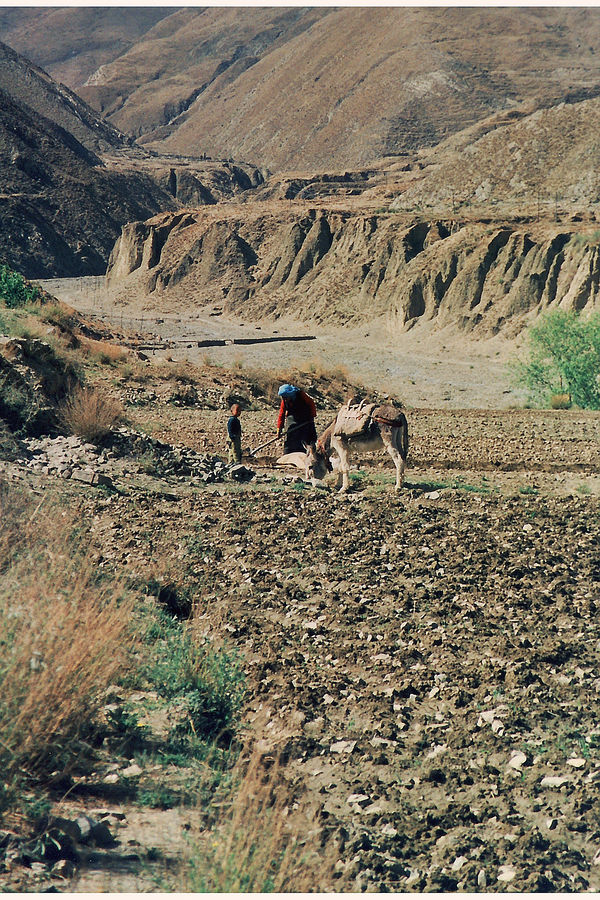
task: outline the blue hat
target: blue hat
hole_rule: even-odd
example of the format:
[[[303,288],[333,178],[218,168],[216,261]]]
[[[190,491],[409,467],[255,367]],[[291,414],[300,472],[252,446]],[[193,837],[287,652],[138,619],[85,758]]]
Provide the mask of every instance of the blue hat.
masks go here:
[[[280,386],[278,391],[278,395],[282,397],[290,397],[294,395],[298,392],[298,388],[290,384],[284,384]]]

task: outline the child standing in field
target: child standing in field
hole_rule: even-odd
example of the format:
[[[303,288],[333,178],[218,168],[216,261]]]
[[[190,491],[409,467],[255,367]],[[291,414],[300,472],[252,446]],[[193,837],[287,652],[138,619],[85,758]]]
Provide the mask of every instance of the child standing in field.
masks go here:
[[[230,407],[231,415],[227,422],[227,426],[229,454],[229,463],[240,463],[242,459],[242,431],[240,419],[241,409],[240,405],[236,403]]]

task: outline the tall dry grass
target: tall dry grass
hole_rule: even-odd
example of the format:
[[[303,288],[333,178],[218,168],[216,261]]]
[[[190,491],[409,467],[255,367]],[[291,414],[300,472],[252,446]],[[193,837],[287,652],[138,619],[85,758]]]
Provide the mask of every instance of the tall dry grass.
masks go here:
[[[240,893],[291,892],[327,892],[345,890],[341,879],[336,879],[336,866],[339,856],[334,840],[327,839],[310,808],[295,797],[294,790],[285,776],[285,765],[275,756],[267,756],[255,747],[247,757],[240,760],[233,775],[233,787],[230,800],[216,826],[208,830],[191,832],[189,855],[181,877],[180,890],[187,892]]]
[[[126,360],[130,355],[130,351],[123,346],[105,341],[88,338],[80,338],[80,344],[82,349],[92,360],[104,365],[111,365]]]
[[[53,503],[0,483],[0,704],[0,769],[5,779],[26,776],[45,779],[51,772],[68,770],[81,752],[81,741],[91,733],[95,713],[101,704],[103,693],[125,667],[133,638],[131,632],[131,603],[114,577],[100,578],[92,563],[83,530],[74,515]]]
[[[81,387],[75,389],[64,403],[60,411],[60,419],[70,433],[81,437],[85,440],[94,442],[103,439],[123,418],[124,412],[122,403],[117,399],[109,396],[96,389],[89,387]]]

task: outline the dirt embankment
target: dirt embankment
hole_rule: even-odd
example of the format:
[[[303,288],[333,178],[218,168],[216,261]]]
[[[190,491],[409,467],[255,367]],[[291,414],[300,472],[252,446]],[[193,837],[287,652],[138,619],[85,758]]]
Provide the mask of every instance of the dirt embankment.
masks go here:
[[[224,310],[250,316],[291,314],[321,322],[342,324],[387,316],[392,327],[402,331],[424,322],[486,337],[500,332],[509,337],[521,331],[529,316],[557,305],[579,311],[596,306],[600,283],[600,268],[597,242],[593,234],[549,224],[527,229],[508,223],[486,224],[455,221],[415,221],[401,215],[352,213],[326,208],[267,206],[254,205],[253,209],[205,212],[185,211],[125,226],[111,256],[107,277],[108,288],[117,301],[126,301],[133,295],[151,295],[154,307],[165,310],[212,303],[223,304]]]

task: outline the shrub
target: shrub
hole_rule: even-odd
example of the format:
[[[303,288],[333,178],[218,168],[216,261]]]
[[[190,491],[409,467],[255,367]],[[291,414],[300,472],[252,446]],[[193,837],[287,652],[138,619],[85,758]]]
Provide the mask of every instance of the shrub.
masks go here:
[[[78,435],[86,440],[94,442],[102,439],[123,419],[123,406],[117,399],[109,397],[97,390],[89,387],[81,387],[75,389],[63,405],[60,412],[60,419],[70,433]]]
[[[90,356],[93,360],[103,365],[113,365],[126,359],[129,355],[127,349],[118,345],[109,342],[90,339],[87,338],[81,341],[82,347]]]
[[[237,657],[222,647],[217,647],[200,629],[200,623],[192,619],[181,623],[162,610],[158,610],[147,628],[145,641],[155,649],[149,655],[143,675],[160,696],[170,701],[176,700],[183,711],[178,730],[206,736],[230,732],[236,724],[245,693],[244,676]]]
[[[59,302],[45,305],[45,307],[40,311],[40,318],[42,321],[60,328],[71,328],[73,325],[73,320],[72,311],[69,311],[69,308]]]
[[[40,289],[23,278],[23,276],[14,271],[4,264],[0,264],[0,300],[9,308],[16,308],[34,302],[41,300],[42,295]]]
[[[564,394],[554,394],[550,399],[550,407],[553,409],[569,409],[571,406],[571,395],[562,393]]]
[[[4,780],[68,770],[81,753],[81,739],[91,732],[95,713],[103,702],[102,695],[124,666],[132,639],[130,631],[131,604],[113,577],[99,578],[79,530],[81,523],[58,506],[6,485],[0,487],[0,573],[0,767]]]
[[[239,893],[331,891],[349,889],[342,881],[334,882],[334,870],[339,856],[332,840],[324,840],[321,829],[307,809],[300,806],[288,781],[281,761],[255,749],[247,760],[241,760],[233,774],[233,784],[229,803],[219,822],[213,829],[192,835],[189,855],[183,872],[181,889],[187,892]]]
[[[532,401],[548,405],[553,396],[567,393],[575,404],[581,408],[600,409],[600,385],[598,379],[600,371],[600,313],[595,313],[586,319],[573,312],[555,310],[544,315],[529,331],[529,360],[524,363],[517,363],[515,375],[516,381],[527,389]]]

